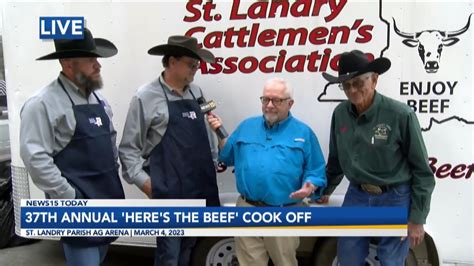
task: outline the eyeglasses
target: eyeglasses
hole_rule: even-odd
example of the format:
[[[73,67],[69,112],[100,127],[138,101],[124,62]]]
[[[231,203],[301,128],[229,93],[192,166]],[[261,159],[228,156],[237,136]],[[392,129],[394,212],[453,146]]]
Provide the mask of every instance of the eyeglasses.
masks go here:
[[[339,84],[339,88],[342,90],[346,91],[353,87],[356,89],[360,89],[364,86],[365,82],[365,80],[372,76],[370,75],[364,75],[366,76],[361,76],[354,79],[353,80],[352,82],[348,82],[346,81]]]
[[[200,67],[200,61],[194,61],[196,60],[191,61],[181,60],[183,62],[191,69],[196,69]]]
[[[268,105],[270,101],[271,101],[274,106],[279,106],[285,101],[289,99],[290,99],[290,97],[284,98],[283,99],[279,98],[271,98],[263,96],[261,96],[260,99],[262,104],[264,105]]]

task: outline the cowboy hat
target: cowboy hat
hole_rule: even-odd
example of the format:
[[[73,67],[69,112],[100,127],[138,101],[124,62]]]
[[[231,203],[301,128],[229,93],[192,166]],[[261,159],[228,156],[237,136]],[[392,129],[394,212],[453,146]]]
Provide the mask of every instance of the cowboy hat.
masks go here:
[[[55,39],[54,42],[56,51],[54,52],[36,59],[37,60],[46,60],[67,58],[90,57],[110,57],[117,54],[118,50],[113,43],[105,39],[99,38],[93,38],[92,33],[86,28],[84,28],[84,39],[75,39],[71,40],[67,39]]]
[[[168,43],[166,44],[155,46],[148,50],[148,54],[153,55],[185,55],[211,63],[215,61],[214,55],[209,51],[205,49],[200,49],[197,43],[197,39],[193,37],[183,36],[170,36],[168,39]]]
[[[333,76],[326,73],[322,73],[323,77],[328,81],[332,83],[340,83],[353,78],[362,74],[370,72],[374,72],[380,74],[384,73],[390,68],[391,64],[390,59],[382,57],[376,59],[370,62],[368,58],[362,51],[356,50],[351,50],[353,51],[343,53],[340,57],[338,67],[339,67],[338,76]]]

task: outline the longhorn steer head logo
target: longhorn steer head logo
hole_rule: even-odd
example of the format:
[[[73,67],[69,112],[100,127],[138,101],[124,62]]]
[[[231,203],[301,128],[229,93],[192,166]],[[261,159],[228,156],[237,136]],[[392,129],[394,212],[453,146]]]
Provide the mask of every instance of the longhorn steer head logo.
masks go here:
[[[393,19],[395,32],[401,37],[406,38],[401,42],[410,47],[418,47],[418,51],[426,72],[429,73],[436,73],[439,69],[441,54],[444,46],[451,46],[457,43],[460,39],[455,36],[459,36],[468,30],[472,13],[468,19],[466,26],[459,30],[455,31],[427,30],[419,31],[421,32],[409,33],[403,32],[398,29],[396,25],[395,19]]]

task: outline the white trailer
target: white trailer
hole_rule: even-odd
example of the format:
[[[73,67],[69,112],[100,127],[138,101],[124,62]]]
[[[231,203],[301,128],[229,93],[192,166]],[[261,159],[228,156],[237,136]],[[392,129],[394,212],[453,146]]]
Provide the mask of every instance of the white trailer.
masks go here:
[[[276,76],[285,78],[294,88],[295,105],[292,110],[294,115],[311,126],[317,136],[327,157],[330,120],[333,108],[346,97],[334,84],[328,84],[320,74],[325,71],[335,72],[339,53],[358,48],[376,57],[385,56],[392,60],[392,68],[379,79],[378,91],[406,103],[415,109],[420,121],[437,184],[432,199],[431,210],[426,227],[428,233],[423,244],[410,252],[407,265],[474,264],[473,198],[474,184],[471,177],[474,169],[473,139],[474,134],[473,85],[473,32],[470,19],[474,9],[471,1],[350,1],[345,0],[285,1],[159,1],[139,3],[130,3],[118,1],[76,3],[72,2],[23,3],[7,2],[3,11],[3,44],[8,95],[8,106],[12,154],[11,161],[16,207],[20,198],[42,198],[44,194],[31,183],[19,154],[19,139],[20,109],[30,96],[57,77],[60,67],[57,61],[34,61],[39,57],[53,50],[53,42],[39,40],[39,16],[82,16],[94,34],[112,40],[119,49],[118,56],[100,60],[105,87],[101,92],[110,102],[114,111],[114,122],[120,139],[129,102],[135,90],[161,73],[162,69],[160,58],[147,55],[147,50],[155,45],[165,43],[170,35],[187,34],[195,37],[219,58],[215,64],[203,66],[195,79],[209,97],[218,103],[217,113],[224,119],[227,130],[231,132],[243,119],[260,113],[259,97],[265,80]],[[235,262],[232,238],[203,238],[196,247],[196,265],[228,265]],[[336,264],[334,238],[303,238],[299,254],[316,265]],[[236,198],[235,179],[230,168],[218,175],[218,183],[223,204],[232,205]],[[121,238],[115,244],[152,246],[155,239]],[[127,198],[146,198],[137,188],[124,183]],[[331,205],[339,205],[347,185],[345,180],[332,198]],[[378,265],[373,243],[368,261],[370,265]],[[18,207],[15,216],[19,222]]]

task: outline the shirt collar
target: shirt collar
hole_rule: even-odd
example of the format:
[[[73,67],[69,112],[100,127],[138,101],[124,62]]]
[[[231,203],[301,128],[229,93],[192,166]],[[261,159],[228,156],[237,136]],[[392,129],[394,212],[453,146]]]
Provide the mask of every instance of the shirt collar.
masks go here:
[[[366,111],[359,115],[357,113],[355,107],[352,103],[349,102],[349,106],[348,108],[350,113],[355,117],[362,117],[371,118],[375,114],[377,109],[380,104],[382,97],[377,91],[375,91],[373,101],[371,105]]]
[[[76,84],[75,84],[67,77],[61,72],[59,76],[59,78],[63,84],[66,90],[72,91],[73,92],[81,97],[85,99],[88,99]],[[92,93],[91,94],[92,96]]]
[[[265,118],[263,114],[262,117],[262,122],[265,128],[267,129],[274,130],[278,130],[281,128],[287,127],[286,126],[293,117],[290,111],[288,114],[288,117],[283,120],[276,123],[270,128],[267,124]]]

